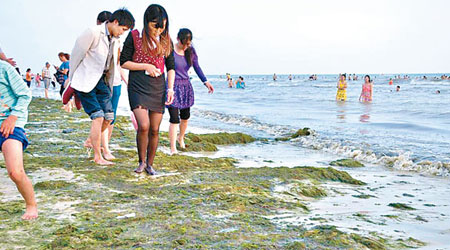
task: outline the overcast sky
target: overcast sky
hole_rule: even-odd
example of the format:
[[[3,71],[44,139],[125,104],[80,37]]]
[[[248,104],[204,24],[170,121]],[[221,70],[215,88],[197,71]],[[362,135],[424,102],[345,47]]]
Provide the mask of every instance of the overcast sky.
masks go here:
[[[34,73],[39,72],[46,61],[59,65],[57,53],[61,51],[70,53],[78,35],[89,26],[95,25],[97,14],[103,10],[113,11],[121,7],[127,7],[135,17],[137,29],[142,29],[143,13],[150,3],[159,3],[165,7],[169,16],[171,37],[175,39],[179,28],[186,27],[193,31],[194,45],[199,55],[199,62],[206,74],[224,74],[228,72],[235,74],[299,74],[352,72],[359,73],[433,73],[450,72],[450,32],[448,28],[450,21],[450,1],[442,0],[379,0],[375,1],[363,0],[274,0],[229,0],[225,1],[191,0],[150,1],[138,0],[72,0],[68,1],[36,0],[1,0],[0,15],[1,30],[0,37],[0,45],[7,56],[15,58],[22,72],[29,66]]]

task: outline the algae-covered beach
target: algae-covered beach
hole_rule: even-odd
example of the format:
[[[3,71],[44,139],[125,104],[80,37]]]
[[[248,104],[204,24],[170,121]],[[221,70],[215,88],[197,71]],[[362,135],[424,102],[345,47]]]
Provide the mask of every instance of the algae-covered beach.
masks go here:
[[[198,157],[183,155],[170,156],[158,151],[154,167],[161,173],[155,177],[135,174],[132,170],[137,166],[134,132],[127,117],[119,117],[111,144],[117,158],[114,166],[102,167],[95,165],[82,145],[88,134],[88,116],[81,112],[66,113],[60,109],[61,104],[57,101],[34,98],[30,106],[29,122],[26,128],[31,143],[24,155],[25,168],[35,186],[40,212],[39,219],[30,222],[19,220],[25,205],[9,180],[4,167],[0,168],[0,197],[2,201],[0,209],[0,249],[70,249],[75,248],[94,249],[107,248],[128,249],[132,248],[165,249],[171,248],[182,249],[394,249],[422,247],[427,243],[411,237],[399,238],[372,232],[370,227],[354,228],[353,232],[342,231],[326,219],[315,216],[311,211],[311,205],[316,200],[335,195],[338,191],[332,188],[334,184],[347,188],[366,188],[366,183],[354,178],[347,172],[330,167],[283,167],[237,168],[235,159]],[[217,150],[217,145],[245,143],[261,140],[247,135],[222,133],[203,135],[188,135],[187,150]],[[305,223],[289,223],[282,219],[285,214],[296,214],[322,223],[312,226]],[[167,134],[161,133],[160,145],[167,145]],[[400,211],[408,207],[397,204],[391,204]],[[357,216],[364,218],[363,214]]]

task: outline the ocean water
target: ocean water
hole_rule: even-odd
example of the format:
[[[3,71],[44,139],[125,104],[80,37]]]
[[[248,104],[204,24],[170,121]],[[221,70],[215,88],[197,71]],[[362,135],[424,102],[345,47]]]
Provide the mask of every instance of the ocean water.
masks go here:
[[[229,89],[223,76],[209,76],[216,90],[211,96],[197,79],[193,81],[196,95],[196,102],[192,113],[197,119],[192,119],[196,126],[238,130],[262,137],[274,137],[283,135],[307,126],[315,131],[314,136],[303,138],[296,142],[297,146],[319,150],[343,156],[350,156],[360,160],[405,170],[422,171],[437,175],[449,175],[450,165],[450,80],[417,80],[418,75],[410,75],[410,80],[395,80],[393,85],[388,84],[391,75],[371,75],[374,81],[373,102],[369,104],[360,103],[358,99],[361,91],[362,75],[358,81],[348,81],[347,102],[335,102],[337,75],[319,75],[317,81],[310,81],[306,75],[295,76],[292,81],[286,76],[278,76],[278,81],[273,81],[271,76],[252,75],[244,76],[247,89]],[[397,84],[402,88],[399,92],[395,91]],[[427,74],[428,79],[439,76]],[[441,94],[435,94],[438,89]]]

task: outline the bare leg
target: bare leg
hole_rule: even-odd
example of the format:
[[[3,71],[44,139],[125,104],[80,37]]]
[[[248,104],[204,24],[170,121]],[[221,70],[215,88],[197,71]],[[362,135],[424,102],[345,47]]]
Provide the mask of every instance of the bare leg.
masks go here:
[[[137,146],[138,150],[139,164],[140,164],[136,172],[142,172],[144,167],[146,166],[146,159],[148,144],[149,131],[150,123],[149,117],[147,109],[139,108],[137,108],[133,110],[133,111],[138,127],[136,137]]]
[[[102,126],[102,139],[101,137],[102,143],[103,157],[107,160],[111,160],[116,159],[112,154],[109,148],[109,133],[110,121],[105,120],[104,123],[105,130],[104,128],[104,131]]]
[[[9,175],[12,180],[16,185],[18,189],[25,201],[26,205],[26,211],[21,219],[28,220],[34,219],[38,217],[37,205],[34,192],[33,187],[31,182],[27,176],[24,170],[23,164],[23,160],[22,143],[18,141],[13,139],[9,139],[4,142],[2,146],[2,150],[4,157],[7,170]]]
[[[148,165],[152,166],[155,157],[158,144],[159,140],[159,130],[160,124],[162,120],[163,115],[162,113],[154,112],[150,112],[149,117],[150,123],[149,142],[147,152],[147,165]]]
[[[48,99],[48,89],[45,89],[45,98]]]
[[[178,152],[176,146],[177,129],[179,125],[180,124],[170,123],[169,130],[169,136],[170,144],[171,154],[177,154]]]
[[[100,146],[101,148],[101,137],[104,120],[102,117],[100,117],[93,120],[92,123],[90,134],[91,141],[93,146],[94,156],[94,162],[100,165],[111,165],[115,163],[113,163],[104,159],[102,156]]]
[[[110,141],[112,136],[112,133],[114,128],[114,124],[110,124],[108,128],[108,141]]]
[[[178,141],[180,145],[181,148],[185,148],[185,146],[184,139],[188,124],[188,120],[185,120],[181,119],[180,124],[180,132],[178,137]]]

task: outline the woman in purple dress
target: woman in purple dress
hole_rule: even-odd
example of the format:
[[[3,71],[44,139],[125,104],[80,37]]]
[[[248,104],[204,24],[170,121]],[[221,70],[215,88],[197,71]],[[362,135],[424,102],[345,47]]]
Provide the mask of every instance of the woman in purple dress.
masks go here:
[[[176,45],[174,47],[175,74],[174,93],[174,100],[172,104],[168,106],[170,116],[169,139],[170,137],[171,154],[177,154],[176,141],[178,141],[180,147],[185,149],[184,138],[190,115],[190,107],[192,107],[194,103],[194,92],[188,73],[188,71],[192,66],[200,79],[208,89],[209,93],[213,93],[214,89],[210,82],[206,78],[201,69],[198,62],[198,57],[195,49],[191,46],[192,38],[193,38],[192,33],[189,29],[183,28],[178,32]],[[180,132],[177,138],[177,128],[179,125]]]

